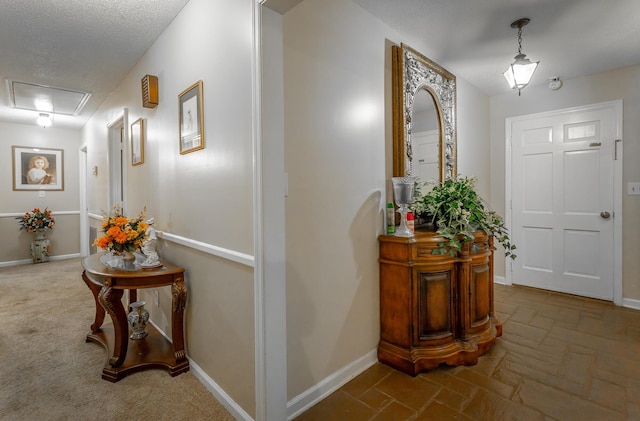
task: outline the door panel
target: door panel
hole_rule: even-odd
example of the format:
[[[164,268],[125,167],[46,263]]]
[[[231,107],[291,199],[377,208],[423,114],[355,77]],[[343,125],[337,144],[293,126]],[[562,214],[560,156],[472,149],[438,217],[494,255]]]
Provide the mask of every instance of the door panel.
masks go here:
[[[514,119],[511,123],[512,160],[512,239],[518,248],[518,258],[512,263],[513,283],[609,300],[613,299],[613,218],[602,218],[601,211],[613,214],[614,152],[616,133],[616,114],[613,108],[594,108]]]

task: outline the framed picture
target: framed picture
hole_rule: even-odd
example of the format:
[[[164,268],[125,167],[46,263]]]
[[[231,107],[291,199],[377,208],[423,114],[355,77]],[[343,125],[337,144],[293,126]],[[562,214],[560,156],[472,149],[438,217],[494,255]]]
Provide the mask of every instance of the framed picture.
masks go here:
[[[64,172],[63,149],[38,148],[34,147],[12,146],[13,186],[13,190],[17,191],[22,190],[64,190],[64,181],[63,176]]]
[[[144,120],[141,118],[131,124],[131,162],[133,166],[138,165],[144,163]]]
[[[179,121],[180,143],[180,154],[184,154],[199,150],[204,148],[203,100],[203,82],[200,80],[179,94]]]

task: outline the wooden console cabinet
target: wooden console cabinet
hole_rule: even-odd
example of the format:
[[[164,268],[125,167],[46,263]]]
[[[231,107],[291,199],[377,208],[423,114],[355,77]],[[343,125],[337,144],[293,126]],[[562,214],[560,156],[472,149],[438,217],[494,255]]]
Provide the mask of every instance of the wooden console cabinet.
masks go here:
[[[380,254],[380,313],[381,337],[378,349],[378,361],[413,376],[442,364],[454,366],[476,364],[479,356],[485,353],[498,336],[502,335],[502,325],[494,316],[493,259],[493,238],[480,231],[476,233],[474,242],[465,243],[462,252],[453,257],[449,255],[434,255],[433,250],[445,240],[435,232],[417,232],[414,238],[405,238],[386,235],[379,236]]]

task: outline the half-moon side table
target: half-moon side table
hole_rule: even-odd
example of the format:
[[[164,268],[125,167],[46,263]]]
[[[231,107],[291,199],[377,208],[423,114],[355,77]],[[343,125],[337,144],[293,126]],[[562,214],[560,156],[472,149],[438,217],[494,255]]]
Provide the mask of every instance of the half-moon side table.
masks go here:
[[[189,363],[186,357],[183,329],[183,317],[187,296],[187,292],[184,280],[184,268],[165,262],[160,268],[130,271],[112,269],[104,265],[100,260],[101,254],[93,254],[82,261],[83,270],[82,278],[93,294],[95,302],[95,320],[86,336],[86,341],[99,343],[104,347],[108,355],[102,374],[104,380],[116,382],[131,373],[149,368],[167,368],[171,376],[176,376],[189,370]],[[123,290],[129,290],[129,302],[135,302],[137,297],[137,289],[162,287],[171,285],[172,293],[172,344],[150,323],[146,328],[148,335],[142,339],[130,339],[126,312],[122,303]],[[102,327],[106,313],[110,314],[113,324]]]

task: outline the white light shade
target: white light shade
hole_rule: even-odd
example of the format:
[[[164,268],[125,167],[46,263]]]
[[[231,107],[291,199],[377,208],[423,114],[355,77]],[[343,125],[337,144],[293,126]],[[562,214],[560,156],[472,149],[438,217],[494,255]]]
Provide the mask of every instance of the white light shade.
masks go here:
[[[511,88],[519,91],[528,85],[536,69],[539,62],[532,62],[523,54],[518,54],[515,58],[515,60],[504,73],[504,75]]]
[[[46,127],[50,127],[52,125],[52,121],[49,115],[49,114],[44,113],[40,113],[36,121],[39,126],[46,128]]]

